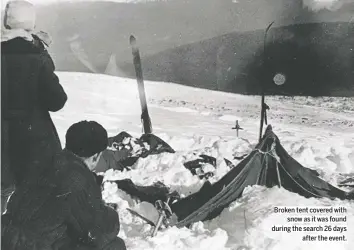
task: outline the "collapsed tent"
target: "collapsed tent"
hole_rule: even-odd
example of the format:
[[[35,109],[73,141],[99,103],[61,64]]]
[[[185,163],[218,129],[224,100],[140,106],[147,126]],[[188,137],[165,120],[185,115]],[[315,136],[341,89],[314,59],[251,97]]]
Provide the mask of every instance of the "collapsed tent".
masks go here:
[[[301,195],[308,198],[312,197],[319,198],[325,197],[330,198],[349,199],[350,194],[331,185],[318,177],[318,172],[304,167],[288,154],[281,144],[278,138],[273,132],[269,124],[261,141],[249,155],[221,179],[212,185],[205,184],[200,191],[177,202],[171,205],[172,211],[177,215],[178,219],[177,227],[182,227],[187,226],[195,222],[209,220],[219,215],[224,208],[241,196],[245,187],[255,185],[259,185],[269,187],[279,186],[290,191]]]
[[[281,144],[278,138],[273,132],[269,124],[262,139],[252,152],[236,166],[231,169],[226,175],[217,182],[213,184],[207,181],[199,191],[174,203],[170,203],[171,209],[178,219],[176,226],[181,227],[188,226],[195,222],[209,220],[214,218],[220,214],[224,208],[228,207],[234,201],[241,196],[246,186],[259,185],[270,187],[278,186],[308,198],[312,197],[319,198],[325,197],[330,198],[349,199],[353,199],[353,193],[348,193],[335,187],[321,179],[316,171],[304,167],[288,154]],[[144,191],[144,187],[138,187],[130,188],[125,188],[125,192],[137,198],[141,197],[145,200],[157,200],[151,197],[147,199]],[[135,186],[130,182],[130,187]],[[162,196],[167,195],[166,192]],[[155,195],[150,192],[150,195]]]

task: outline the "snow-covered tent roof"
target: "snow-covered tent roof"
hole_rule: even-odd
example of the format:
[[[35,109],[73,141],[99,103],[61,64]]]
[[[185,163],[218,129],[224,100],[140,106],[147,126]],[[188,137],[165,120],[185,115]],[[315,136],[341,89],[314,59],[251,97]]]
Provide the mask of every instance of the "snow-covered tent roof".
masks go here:
[[[207,182],[198,192],[183,199],[171,205],[172,211],[177,215],[178,219],[177,227],[183,227],[195,222],[208,220],[214,218],[219,215],[224,208],[241,196],[246,186],[259,185],[270,187],[278,186],[306,197],[322,198],[323,197],[345,199],[349,198],[348,193],[335,187],[321,179],[316,171],[307,168],[303,166],[290,156],[281,144],[279,139],[274,133],[271,126],[269,124],[262,139],[252,152],[242,161],[221,179],[212,185]]]

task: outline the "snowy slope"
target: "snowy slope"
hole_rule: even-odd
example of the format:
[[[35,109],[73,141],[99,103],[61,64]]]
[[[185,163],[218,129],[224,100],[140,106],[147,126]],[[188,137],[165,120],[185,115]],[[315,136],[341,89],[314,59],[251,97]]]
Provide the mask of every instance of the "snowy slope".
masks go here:
[[[203,183],[183,167],[183,162],[192,158],[195,152],[203,152],[218,158],[218,167],[214,182],[228,171],[222,157],[232,160],[235,155],[239,156],[249,152],[258,140],[260,97],[244,96],[197,89],[169,83],[146,82],[146,90],[154,132],[168,143],[176,150],[176,154],[163,154],[139,160],[132,171],[124,173],[109,171],[105,174],[105,179],[120,179],[130,177],[136,184],[147,185],[159,180],[185,195],[198,190]],[[195,224],[191,229],[182,229],[172,228],[160,233],[154,238],[147,237],[151,228],[129,214],[125,208],[131,207],[153,219],[158,217],[151,205],[145,203],[139,204],[117,188],[114,184],[105,183],[104,197],[107,201],[118,203],[121,222],[121,231],[119,235],[125,240],[129,249],[273,249],[321,249],[325,246],[333,249],[344,250],[354,249],[353,238],[345,243],[334,242],[317,243],[302,243],[300,238],[293,234],[270,232],[272,224],[279,224],[281,219],[272,213],[273,206],[320,205],[345,206],[348,210],[348,235],[353,235],[354,215],[354,202],[322,199],[307,199],[279,188],[268,189],[261,187],[249,187],[240,201],[234,203],[217,218],[209,222]],[[354,98],[294,98],[273,97],[266,100],[271,109],[269,115],[269,121],[287,151],[304,166],[318,170],[323,178],[335,185],[344,173],[354,175]],[[52,114],[63,144],[66,129],[73,123],[83,119],[96,120],[106,127],[111,136],[124,130],[134,135],[141,135],[140,110],[136,81],[103,75],[77,73],[57,72],[69,97],[68,103],[62,111]],[[244,130],[240,132],[240,138],[236,138],[235,132],[232,128],[237,119]]]

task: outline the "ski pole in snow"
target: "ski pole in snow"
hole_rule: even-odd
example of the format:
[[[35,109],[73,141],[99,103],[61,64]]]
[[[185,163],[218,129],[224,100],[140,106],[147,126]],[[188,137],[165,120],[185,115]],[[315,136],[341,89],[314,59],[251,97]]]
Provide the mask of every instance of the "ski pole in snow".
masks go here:
[[[159,217],[155,227],[152,233],[152,237],[156,236],[157,233],[160,227],[163,222],[163,220],[172,215],[172,211],[168,204],[171,198],[172,197],[168,197],[166,202],[161,202],[163,201],[159,200],[155,202],[155,206],[157,209],[159,213]]]
[[[130,37],[130,44],[132,48],[133,62],[135,68],[138,86],[139,96],[142,111],[141,118],[143,125],[143,130],[145,134],[151,134],[152,132],[152,126],[150,117],[148,111],[143,78],[142,70],[142,66],[140,57],[139,50],[136,44],[136,39],[132,34]]]
[[[270,109],[268,105],[266,104],[265,103],[265,88],[262,84],[261,89],[261,96],[262,94],[261,103],[261,114],[260,125],[259,142],[261,141],[263,130],[263,128],[264,122],[267,126],[267,115],[266,111]],[[265,68],[266,60],[266,41],[268,32],[271,27],[274,23],[274,21],[270,23],[266,29],[264,36],[264,45],[263,60],[263,64]]]

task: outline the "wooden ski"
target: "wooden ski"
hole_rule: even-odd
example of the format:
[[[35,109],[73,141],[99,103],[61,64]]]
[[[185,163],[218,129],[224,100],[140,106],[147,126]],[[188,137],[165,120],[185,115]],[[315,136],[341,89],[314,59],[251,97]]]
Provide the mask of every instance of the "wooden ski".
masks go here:
[[[264,122],[267,126],[267,118],[266,113],[268,108],[269,110],[269,106],[265,104],[265,87],[263,86],[261,86],[262,91],[261,106],[261,112],[260,127],[259,138],[259,142],[261,141],[263,130],[263,128]],[[264,42],[263,61],[263,67],[265,67],[266,61],[266,45],[267,35],[269,30],[274,23],[274,21],[268,25],[268,26],[265,31],[264,38]]]
[[[145,134],[151,134],[152,132],[152,126],[151,121],[148,110],[145,92],[144,82],[143,80],[142,65],[140,55],[138,47],[136,43],[136,39],[132,34],[130,37],[130,43],[132,50],[133,59],[133,63],[135,68],[138,86],[139,95],[142,112],[141,118],[143,125],[143,130]]]

